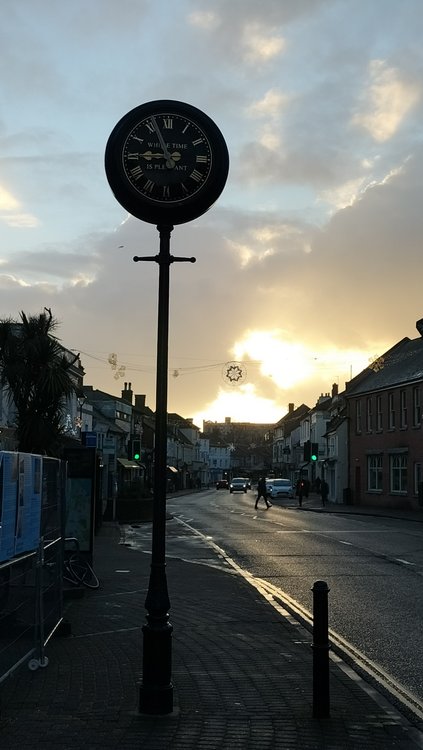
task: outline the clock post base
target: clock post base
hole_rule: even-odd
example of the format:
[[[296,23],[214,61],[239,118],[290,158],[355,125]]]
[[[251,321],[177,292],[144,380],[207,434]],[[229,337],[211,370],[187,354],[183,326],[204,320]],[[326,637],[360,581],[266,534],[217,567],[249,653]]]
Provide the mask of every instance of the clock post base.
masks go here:
[[[173,685],[171,679],[172,645],[172,635],[173,627],[166,619],[160,623],[156,622],[152,625],[148,623],[143,626],[143,678],[140,686],[139,701],[139,713],[154,715],[164,715],[173,712]]]

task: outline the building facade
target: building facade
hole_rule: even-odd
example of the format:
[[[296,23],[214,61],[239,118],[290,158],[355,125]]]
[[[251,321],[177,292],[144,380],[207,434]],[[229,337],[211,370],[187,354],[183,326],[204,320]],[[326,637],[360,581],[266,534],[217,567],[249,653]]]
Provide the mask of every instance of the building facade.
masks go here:
[[[417,321],[417,327],[421,337],[414,339],[405,338],[349,383],[344,394],[347,403],[349,456],[349,489],[353,504],[378,505],[389,507],[419,509],[423,504],[423,450],[422,427],[423,351],[423,321]]]

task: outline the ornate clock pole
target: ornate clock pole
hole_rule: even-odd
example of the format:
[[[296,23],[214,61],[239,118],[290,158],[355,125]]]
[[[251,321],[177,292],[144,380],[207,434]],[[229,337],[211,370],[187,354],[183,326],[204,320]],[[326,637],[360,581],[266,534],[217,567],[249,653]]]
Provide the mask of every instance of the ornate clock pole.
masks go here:
[[[190,221],[205,213],[220,195],[226,182],[229,166],[229,156],[223,136],[213,121],[198,109],[182,102],[163,100],[141,105],[125,115],[116,125],[108,140],[105,156],[106,175],[115,197],[127,211],[137,218],[158,225],[160,247],[158,256],[134,256],[134,261],[155,261],[159,266],[156,392],[155,451],[151,571],[146,601],[147,621],[143,628],[143,675],[139,699],[139,712],[153,715],[168,714],[173,711],[172,658],[172,627],[169,621],[170,601],[167,588],[165,551],[166,529],[168,340],[169,314],[169,269],[172,262],[195,262],[195,258],[173,257],[170,253],[170,237],[174,225]]]
[[[143,679],[140,690],[140,712],[151,714],[164,714],[171,713],[173,709],[173,688],[171,680],[171,635],[173,629],[169,621],[170,603],[167,586],[165,549],[166,527],[167,441],[168,341],[169,317],[169,271],[171,262],[195,262],[196,258],[174,257],[170,255],[170,237],[174,226],[157,226],[160,239],[159,255],[152,257],[134,257],[133,261],[156,261],[159,265],[156,394],[155,432],[154,496],[153,509],[152,556],[149,586],[145,604],[147,611],[147,622],[143,627]]]

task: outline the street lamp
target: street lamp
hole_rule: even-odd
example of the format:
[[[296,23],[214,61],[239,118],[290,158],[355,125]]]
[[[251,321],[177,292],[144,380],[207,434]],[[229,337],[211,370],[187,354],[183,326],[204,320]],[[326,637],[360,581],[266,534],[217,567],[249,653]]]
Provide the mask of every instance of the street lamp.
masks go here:
[[[83,406],[87,400],[87,397],[83,393],[79,395],[78,394],[77,400],[79,408],[79,420],[80,436],[81,441],[82,439],[82,432],[83,422],[82,418]]]

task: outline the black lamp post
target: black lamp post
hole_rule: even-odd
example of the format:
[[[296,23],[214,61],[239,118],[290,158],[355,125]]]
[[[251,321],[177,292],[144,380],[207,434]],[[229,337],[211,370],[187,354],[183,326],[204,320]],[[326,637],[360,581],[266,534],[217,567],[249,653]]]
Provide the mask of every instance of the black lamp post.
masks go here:
[[[83,421],[83,407],[86,401],[87,401],[87,397],[82,392],[77,398],[79,409],[79,422],[80,434],[80,438],[82,441]]]
[[[147,611],[147,621],[143,628],[143,676],[140,691],[139,710],[148,714],[167,714],[173,711],[173,687],[171,679],[172,626],[169,621],[170,603],[167,586],[165,552],[166,525],[167,445],[167,409],[168,363],[169,295],[169,267],[172,262],[195,262],[195,258],[174,257],[170,255],[170,236],[174,226],[157,226],[161,242],[158,256],[134,257],[134,261],[153,261],[159,263],[156,394],[155,435],[152,550],[149,586],[145,604]]]

